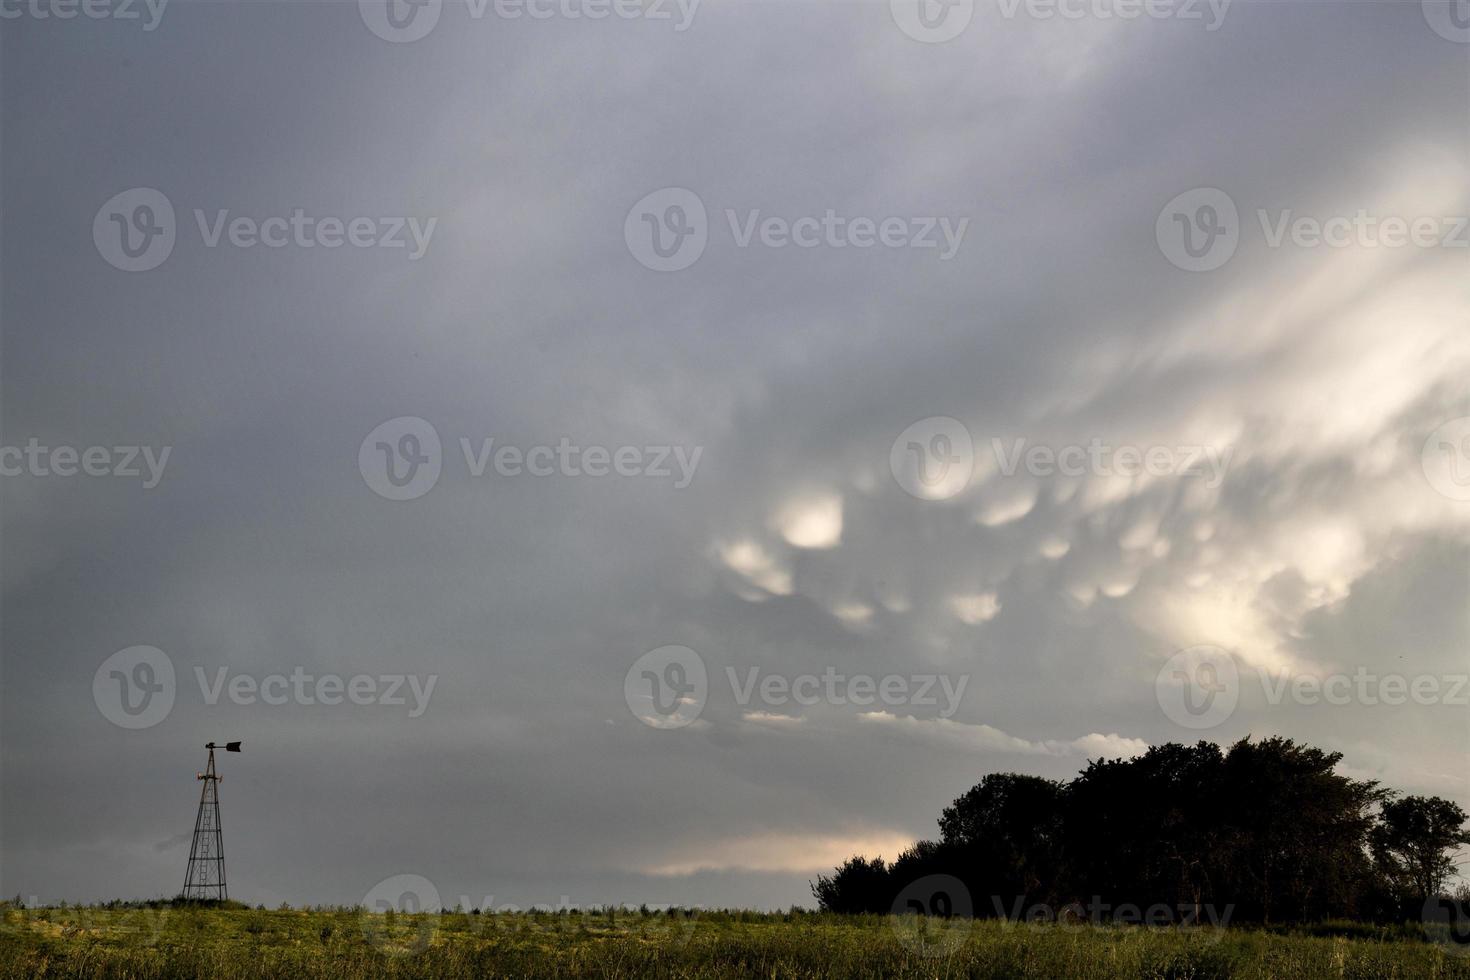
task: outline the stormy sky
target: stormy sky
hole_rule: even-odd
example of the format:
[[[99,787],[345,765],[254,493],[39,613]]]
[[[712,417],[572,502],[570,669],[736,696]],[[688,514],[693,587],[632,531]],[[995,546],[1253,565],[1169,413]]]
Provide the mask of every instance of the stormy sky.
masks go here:
[[[1172,741],[1286,734],[1343,753],[1341,772],[1470,804],[1465,673],[1470,670],[1470,41],[1464,3],[1246,2],[1094,2],[722,0],[648,3],[284,2],[0,3],[0,517],[0,893],[47,901],[173,895],[182,883],[207,740],[242,739],[244,752],[219,758],[231,896],[253,902],[358,902],[394,875],[420,875],[446,904],[811,904],[807,881],[853,852],[894,856],[984,773],[1012,769],[1066,779],[1092,759]]]

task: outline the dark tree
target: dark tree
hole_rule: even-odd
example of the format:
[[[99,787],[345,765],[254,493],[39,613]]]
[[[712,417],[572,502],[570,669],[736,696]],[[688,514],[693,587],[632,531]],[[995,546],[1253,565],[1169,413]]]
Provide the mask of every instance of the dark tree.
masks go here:
[[[887,912],[892,899],[889,871],[882,857],[871,860],[861,857],[853,857],[838,868],[832,876],[819,876],[816,882],[811,883],[811,889],[821,908],[828,911],[853,914],[869,912],[876,913]]]
[[[927,876],[953,873],[954,856],[940,843],[932,841],[919,841],[912,847],[902,852],[890,866],[889,873],[895,885],[895,890]]]
[[[1049,900],[1060,869],[1064,787],[1061,783],[1033,776],[1016,774],[991,774],[945,809],[939,821],[941,853],[952,863],[952,872],[976,892],[1003,902]]]
[[[1357,916],[1352,901],[1358,887],[1371,872],[1365,849],[1375,807],[1386,795],[1374,782],[1356,781],[1333,772],[1342,755],[1272,737],[1255,744],[1246,738],[1232,746],[1226,756],[1221,787],[1223,834],[1230,874],[1229,893],[1246,918],[1264,921],[1309,921],[1333,915]]]
[[[1224,755],[1214,743],[1201,742],[1192,747],[1173,743],[1150,748],[1145,755],[1131,760],[1094,761],[1068,786],[1066,831],[1067,887],[1073,899],[1084,900],[1093,895],[1108,896],[1112,902],[1146,906],[1160,903],[1198,920],[1203,905],[1213,900],[1217,883],[1224,875],[1226,829],[1219,820],[1225,809],[1221,796]]]
[[[1436,797],[1409,796],[1383,803],[1378,824],[1372,831],[1371,841],[1374,860],[1396,894],[1416,905],[1441,892],[1454,870],[1453,852],[1462,846],[1470,845],[1470,833],[1462,829],[1468,815],[1458,804]]]
[[[944,809],[939,821],[940,840],[919,842],[891,864],[856,857],[811,886],[824,910],[886,912],[901,890],[930,875],[953,875],[968,887],[975,915],[1003,914],[1041,902],[1057,910],[1075,901],[1162,911],[1174,919],[1295,923],[1341,918],[1387,921],[1416,916],[1425,898],[1439,897],[1454,871],[1453,853],[1470,842],[1464,810],[1446,800],[1414,796],[1398,799],[1374,782],[1353,779],[1335,772],[1342,756],[1280,737],[1236,742],[1226,750],[1209,742],[1158,745],[1132,760],[1093,761],[1069,784],[1016,773],[990,774]]]

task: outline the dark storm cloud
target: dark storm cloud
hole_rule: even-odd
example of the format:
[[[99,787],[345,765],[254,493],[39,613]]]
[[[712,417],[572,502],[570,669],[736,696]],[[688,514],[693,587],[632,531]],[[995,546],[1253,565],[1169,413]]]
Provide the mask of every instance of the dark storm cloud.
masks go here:
[[[885,4],[704,2],[684,32],[661,20],[475,19],[453,2],[423,40],[394,44],[373,35],[354,4],[170,4],[152,32],[118,21],[14,19],[3,23],[3,444],[172,447],[157,488],[121,478],[4,477],[3,890],[53,899],[172,893],[179,885],[202,741],[242,737],[221,789],[234,895],[253,901],[358,901],[379,879],[409,871],[476,902],[789,904],[831,856],[929,834],[938,808],[996,767],[1066,776],[1092,755],[1173,739],[1286,732],[1337,747],[1357,772],[1466,801],[1463,710],[1265,704],[1253,670],[1465,671],[1468,506],[1436,492],[1419,465],[1426,436],[1469,410],[1463,249],[1270,248],[1256,214],[1466,214],[1465,47],[1437,36],[1417,4],[1234,4],[1217,31],[1189,21],[1035,20],[982,2],[962,35],[934,46],[905,37]],[[1231,453],[1222,479],[1003,474],[993,444],[1195,446]],[[739,704],[725,673],[968,677],[952,718],[933,705]],[[693,478],[473,475],[462,448],[507,445],[700,449]],[[969,220],[958,249],[742,246],[730,222],[825,215]],[[259,222],[295,212],[321,219],[437,220],[426,248],[205,245],[222,212]],[[206,702],[221,667],[227,675],[436,676],[429,705]],[[1171,653],[1204,642],[1233,649],[1244,667],[1239,708],[1215,730],[1183,730],[1159,708],[1154,677]],[[890,474],[890,447],[908,425],[934,415],[958,418],[975,437],[976,478],[952,500],[916,500]],[[698,651],[711,681],[699,722],[672,732],[643,726],[624,703],[624,674],[643,653],[673,643]],[[1224,189],[1240,210],[1240,245],[1219,271],[1189,274],[1169,263],[1154,235],[1165,202],[1197,186]],[[683,272],[654,273],[632,256],[622,234],[633,203],[665,186],[691,189],[709,213],[706,251]],[[153,271],[122,273],[98,254],[92,223],[104,201],[134,186],[162,190],[177,214],[174,251]],[[124,731],[98,711],[92,677],[109,654],[139,644],[165,650],[178,673],[175,707],[156,726]],[[359,444],[380,422],[422,417],[443,444],[439,481],[415,500],[383,500],[358,470]]]

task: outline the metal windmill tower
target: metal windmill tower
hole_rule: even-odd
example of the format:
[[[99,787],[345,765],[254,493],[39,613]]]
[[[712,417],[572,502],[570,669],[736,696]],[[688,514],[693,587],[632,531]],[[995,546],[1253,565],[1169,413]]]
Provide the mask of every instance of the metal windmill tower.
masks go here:
[[[182,895],[186,899],[227,900],[227,892],[217,787],[221,777],[216,774],[214,752],[216,744],[211,742],[206,745],[209,752],[206,770],[196,776],[203,784]],[[240,752],[241,741],[227,742],[223,747],[226,752]]]

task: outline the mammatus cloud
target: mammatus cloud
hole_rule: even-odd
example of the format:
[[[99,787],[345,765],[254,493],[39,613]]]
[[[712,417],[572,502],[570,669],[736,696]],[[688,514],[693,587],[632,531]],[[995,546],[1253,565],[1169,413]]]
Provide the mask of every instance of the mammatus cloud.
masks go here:
[[[843,516],[842,498],[834,492],[797,496],[784,504],[776,518],[776,524],[785,540],[794,547],[808,549],[827,549],[836,546],[841,539]]]
[[[994,618],[1000,611],[1000,605],[995,592],[985,592],[971,595],[959,595],[950,597],[950,605],[958,619],[969,625],[976,625]]]

